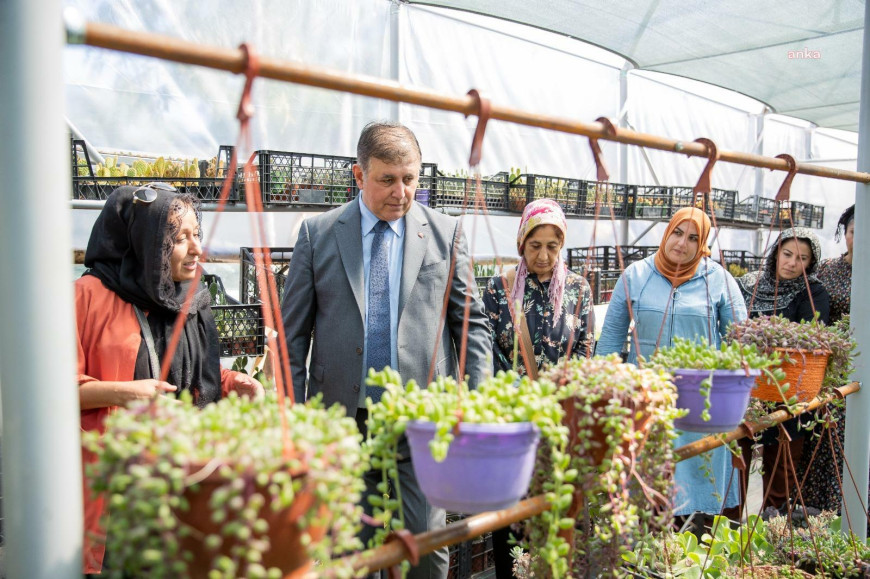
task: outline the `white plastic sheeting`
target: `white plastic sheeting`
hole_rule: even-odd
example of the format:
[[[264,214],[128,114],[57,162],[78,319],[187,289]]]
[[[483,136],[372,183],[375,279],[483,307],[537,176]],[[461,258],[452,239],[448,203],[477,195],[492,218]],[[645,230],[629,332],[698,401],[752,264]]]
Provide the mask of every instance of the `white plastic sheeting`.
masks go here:
[[[855,159],[856,142],[812,128],[811,124],[761,116],[765,107],[756,101],[721,90],[703,90],[698,84],[653,73],[630,71],[625,79],[628,103],[621,103],[622,60],[564,37],[497,20],[384,0],[263,0],[259,2],[212,1],[206,5],[183,1],[112,2],[108,0],[65,0],[87,19],[116,24],[134,31],[145,30],[228,48],[249,41],[261,54],[386,79],[456,95],[477,87],[497,103],[532,111],[589,121],[601,116],[617,117],[623,112],[630,128],[689,141],[702,136],[713,139],[721,148],[773,155],[787,151],[799,159]],[[99,148],[201,158],[215,156],[219,145],[235,143],[238,127],[235,115],[243,80],[230,74],[80,46],[65,48],[65,75],[68,118]],[[476,118],[403,104],[259,79],[254,88],[255,115],[252,124],[252,148],[353,156],[359,130],[370,120],[397,116],[418,134],[425,161],[437,163],[443,172],[467,169],[467,156]],[[493,121],[489,122],[481,166],[484,175],[516,167],[525,172],[586,179],[594,178],[594,167],[586,138]],[[601,142],[613,180],[637,184],[694,185],[704,160]],[[832,244],[833,227],[840,210],[854,201],[854,185],[800,175],[795,181],[793,198],[826,206],[825,254],[843,251]],[[714,187],[739,190],[741,199],[757,193],[773,197],[784,175],[720,162],[712,174]],[[476,246],[481,254],[513,255],[517,217],[500,217],[494,248],[487,233]],[[756,249],[760,239],[755,231],[723,229],[719,238],[724,249]],[[233,245],[250,245],[246,227],[222,225],[218,237],[221,252],[233,253]],[[295,238],[297,213],[273,213],[276,244]],[[589,245],[592,240],[592,222],[572,219],[568,244]],[[650,224],[634,221],[618,229],[621,243],[637,239]],[[86,245],[89,217],[76,218],[76,248]],[[612,228],[605,222],[596,229],[596,245],[613,244]],[[659,224],[636,241],[640,244],[656,244],[663,228]],[[854,160],[836,165],[854,169]]]
[[[663,72],[704,81],[746,94],[769,104],[774,111],[810,120],[821,126],[857,130],[864,5],[863,0],[840,0],[836,2],[801,0],[759,2],[755,0],[731,0],[727,2],[711,2],[707,0],[559,0],[407,0],[412,3],[457,8],[528,24],[592,43],[622,55],[642,69]]]

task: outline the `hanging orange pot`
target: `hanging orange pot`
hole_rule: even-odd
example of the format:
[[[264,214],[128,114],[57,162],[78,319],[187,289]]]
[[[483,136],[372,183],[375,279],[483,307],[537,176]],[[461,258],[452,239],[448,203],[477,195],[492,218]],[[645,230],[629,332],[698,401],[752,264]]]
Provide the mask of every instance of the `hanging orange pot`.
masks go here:
[[[282,571],[284,579],[300,579],[310,573],[312,565],[303,537],[306,532],[312,542],[319,541],[325,536],[326,526],[312,526],[303,530],[300,524],[304,515],[313,509],[317,510],[316,520],[324,520],[328,514],[327,505],[319,504],[313,490],[305,483],[307,472],[295,472],[290,475],[296,480],[302,479],[302,488],[295,496],[291,505],[277,511],[271,508],[268,489],[255,483],[252,476],[246,483],[248,493],[259,493],[268,498],[258,512],[257,517],[268,522],[269,549],[263,553],[261,564],[267,569],[276,567]],[[183,496],[190,507],[186,510],[177,509],[174,513],[181,523],[191,528],[194,532],[180,540],[180,547],[193,555],[189,565],[189,574],[192,579],[206,579],[213,566],[214,558],[223,555],[234,557],[231,550],[239,543],[221,534],[221,528],[226,522],[215,523],[212,518],[213,510],[211,504],[212,496],[218,488],[227,484],[227,480],[216,471],[200,482],[185,489]],[[221,536],[223,540],[219,548],[210,550],[203,539],[211,534]]]
[[[784,360],[780,367],[786,376],[781,384],[788,383],[789,387],[784,396],[786,400],[793,396],[797,396],[799,402],[806,402],[816,397],[821,388],[831,351],[819,350],[814,351],[776,348]],[[780,392],[778,384],[770,380],[766,375],[762,373],[756,380],[756,385],[751,394],[754,398],[776,402],[783,402],[783,396]],[[790,361],[785,361],[786,355]]]

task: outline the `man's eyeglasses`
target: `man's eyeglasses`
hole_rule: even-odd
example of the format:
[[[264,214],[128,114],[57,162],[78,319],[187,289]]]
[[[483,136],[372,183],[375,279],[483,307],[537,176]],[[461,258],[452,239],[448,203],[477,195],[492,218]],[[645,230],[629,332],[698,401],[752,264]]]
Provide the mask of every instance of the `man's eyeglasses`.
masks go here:
[[[176,192],[177,190],[172,186],[167,183],[161,182],[150,182],[134,190],[133,195],[133,202],[134,204],[139,202],[149,204],[156,200],[158,191]]]

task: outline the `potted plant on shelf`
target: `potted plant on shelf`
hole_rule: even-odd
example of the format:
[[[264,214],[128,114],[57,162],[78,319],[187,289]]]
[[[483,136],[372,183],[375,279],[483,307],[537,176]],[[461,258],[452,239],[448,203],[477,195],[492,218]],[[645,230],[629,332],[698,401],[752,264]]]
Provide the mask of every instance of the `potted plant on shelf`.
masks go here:
[[[674,425],[683,430],[697,432],[729,432],[738,426],[743,419],[756,378],[765,370],[778,367],[780,362],[778,351],[767,354],[759,353],[755,344],[741,344],[737,342],[723,342],[718,349],[709,345],[705,339],[696,342],[676,337],[672,347],[659,349],[650,359],[650,364],[673,374],[678,396],[676,404],[678,408],[687,410],[687,414],[674,420]],[[783,379],[781,372],[779,376],[771,375],[773,379]]]
[[[333,556],[362,547],[356,536],[361,515],[362,475],[368,463],[354,419],[346,418],[342,406],[324,409],[319,402],[282,407],[273,392],[259,399],[240,398],[235,394],[199,410],[186,395],[180,402],[164,396],[114,412],[107,420],[106,434],[84,433],[84,445],[100,457],[88,470],[95,491],[105,493],[110,510],[106,526],[111,576],[234,577],[301,577],[310,570],[313,561],[329,561]]]
[[[556,389],[570,433],[564,472],[577,476],[568,511],[560,515],[559,534],[564,543],[558,543],[549,537],[552,521],[545,514],[528,520],[527,531],[531,548],[530,570],[536,576],[550,576],[536,546],[546,540],[567,559],[558,576],[600,576],[617,572],[621,554],[639,538],[652,529],[665,525],[670,518],[670,480],[673,472],[672,441],[674,437],[673,421],[676,416],[674,386],[665,372],[622,363],[618,355],[585,359],[574,359],[554,365],[543,372],[539,380],[543,391]],[[547,493],[559,485],[572,487],[540,461],[530,489],[531,494]]]
[[[775,381],[766,376],[760,376],[752,393],[754,397],[774,402],[785,402],[792,405],[798,402],[807,402],[816,396],[824,385],[828,389],[842,385],[852,371],[852,362],[856,345],[852,338],[847,316],[829,327],[817,320],[806,322],[792,322],[780,316],[759,316],[731,325],[726,339],[746,344],[754,344],[759,351],[770,354],[778,350],[782,358],[781,368],[786,376]]]
[[[551,509],[539,516],[543,530],[537,537],[536,550],[548,576],[565,576],[564,542],[558,535],[565,522],[562,515],[570,505],[576,473],[569,470],[566,453],[567,429],[562,424],[563,411],[555,396],[556,384],[536,382],[510,371],[491,377],[472,390],[450,378],[440,377],[426,388],[421,388],[413,380],[402,386],[399,374],[389,368],[369,375],[369,383],[386,389],[379,403],[369,405],[368,442],[373,467],[382,469],[384,489],[392,479],[395,484],[396,464],[402,437],[407,433],[415,471],[422,490],[434,505],[470,512],[505,508],[525,495],[533,471],[549,475],[543,486]],[[370,496],[376,518],[385,526],[376,533],[375,542],[381,541],[391,529],[404,526],[401,501]],[[530,433],[539,432],[541,445]],[[484,448],[485,456],[478,454],[478,444]],[[516,438],[525,440],[515,446]]]

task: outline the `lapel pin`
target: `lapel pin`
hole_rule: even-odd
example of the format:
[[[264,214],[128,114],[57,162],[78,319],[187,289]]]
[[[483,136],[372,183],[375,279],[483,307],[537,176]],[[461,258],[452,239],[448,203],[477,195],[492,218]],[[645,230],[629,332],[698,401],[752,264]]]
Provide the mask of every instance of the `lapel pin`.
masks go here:
[[[418,237],[422,239],[423,237],[424,239],[424,235],[423,232],[418,232]]]

